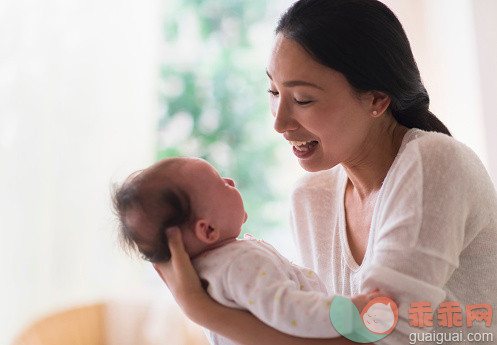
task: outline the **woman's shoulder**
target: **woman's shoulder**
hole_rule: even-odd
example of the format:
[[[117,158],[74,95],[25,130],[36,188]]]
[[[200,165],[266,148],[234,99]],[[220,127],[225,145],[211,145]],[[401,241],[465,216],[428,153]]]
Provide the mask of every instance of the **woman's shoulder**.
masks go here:
[[[463,155],[476,156],[473,150],[463,143],[451,136],[438,132],[433,132],[416,129],[413,134],[411,140],[407,143],[406,148],[416,145],[424,156],[429,155],[443,155],[454,154],[458,157]]]
[[[404,190],[405,186],[409,185],[416,189],[422,189],[425,201],[431,198],[437,203],[441,196],[458,198],[462,202],[463,198],[468,203],[473,205],[484,204],[488,207],[495,209],[497,205],[497,193],[494,185],[484,165],[478,156],[470,147],[451,136],[441,133],[416,130],[414,134],[406,144],[404,150],[400,155],[397,166],[393,167],[389,184],[391,188],[403,186],[399,190]]]
[[[417,129],[413,134],[413,136],[407,144],[403,153],[404,161],[414,162],[419,161],[423,168],[424,173],[434,173],[438,172],[450,177],[451,173],[455,177],[454,173],[465,177],[487,175],[486,169],[478,156],[470,147],[451,136],[437,132],[428,132]]]

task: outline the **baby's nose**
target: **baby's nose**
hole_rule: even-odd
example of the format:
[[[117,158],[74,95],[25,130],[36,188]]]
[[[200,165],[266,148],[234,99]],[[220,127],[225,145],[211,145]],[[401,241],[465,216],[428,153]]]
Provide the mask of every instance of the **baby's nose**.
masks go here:
[[[230,186],[235,187],[235,184],[234,180],[233,180],[229,178],[224,178],[224,179]]]

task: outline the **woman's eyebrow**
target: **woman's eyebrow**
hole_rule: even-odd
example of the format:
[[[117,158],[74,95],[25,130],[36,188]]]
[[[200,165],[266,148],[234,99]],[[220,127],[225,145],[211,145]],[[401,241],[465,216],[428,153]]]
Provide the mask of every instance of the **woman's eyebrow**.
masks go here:
[[[298,80],[294,80],[290,81],[287,81],[282,84],[286,87],[305,86],[313,87],[323,91],[325,90],[321,87],[317,85],[306,81]],[[266,73],[270,79],[271,81],[272,79],[272,78],[268,71],[266,69]]]

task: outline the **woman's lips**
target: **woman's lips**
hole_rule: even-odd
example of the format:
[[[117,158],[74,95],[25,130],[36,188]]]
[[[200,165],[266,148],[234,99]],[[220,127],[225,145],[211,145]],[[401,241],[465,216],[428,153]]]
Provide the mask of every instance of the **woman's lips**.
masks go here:
[[[294,154],[299,158],[304,159],[309,157],[314,153],[316,149],[319,144],[319,142],[315,141],[290,141],[290,144],[292,144]]]

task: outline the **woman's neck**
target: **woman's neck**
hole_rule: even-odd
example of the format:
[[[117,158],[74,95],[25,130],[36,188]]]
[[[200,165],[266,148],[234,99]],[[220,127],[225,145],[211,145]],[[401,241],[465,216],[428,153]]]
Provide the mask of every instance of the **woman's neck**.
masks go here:
[[[404,136],[409,129],[399,124],[394,120],[389,126],[376,132],[372,132],[365,139],[354,161],[341,163],[345,170],[349,179],[348,186],[351,190],[352,195],[360,202],[366,201],[373,195],[378,193],[388,172],[396,157],[401,146]]]

